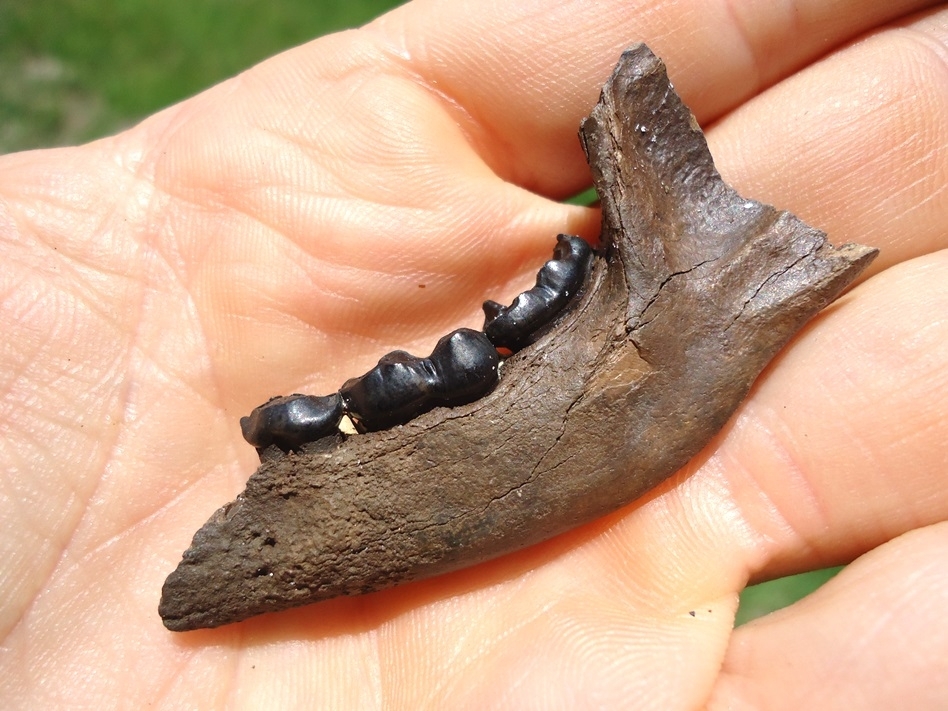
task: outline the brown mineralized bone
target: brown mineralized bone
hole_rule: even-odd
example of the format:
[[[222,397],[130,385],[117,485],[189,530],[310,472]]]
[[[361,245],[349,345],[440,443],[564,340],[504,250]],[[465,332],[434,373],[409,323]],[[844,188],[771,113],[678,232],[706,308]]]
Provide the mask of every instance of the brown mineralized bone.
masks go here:
[[[787,213],[739,196],[720,179],[695,119],[671,87],[661,62],[643,44],[625,52],[580,133],[602,203],[604,259],[597,259],[583,295],[550,332],[506,362],[499,385],[488,397],[458,408],[438,408],[393,429],[347,438],[334,435],[285,455],[266,457],[237,499],[218,510],[200,530],[164,586],[159,612],[169,630],[216,626],[341,595],[365,593],[471,566],[544,540],[620,508],[669,477],[705,446],[731,415],[765,365],[808,320],[841,293],[877,253],[858,244],[832,248],[824,234]]]

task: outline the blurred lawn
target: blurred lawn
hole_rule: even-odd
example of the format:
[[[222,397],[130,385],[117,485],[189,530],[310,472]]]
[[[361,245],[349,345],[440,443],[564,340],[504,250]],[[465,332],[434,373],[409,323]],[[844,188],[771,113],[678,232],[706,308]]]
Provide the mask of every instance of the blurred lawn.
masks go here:
[[[831,568],[783,578],[746,588],[741,596],[740,607],[736,616],[735,626],[743,624],[763,615],[791,604],[808,595],[837,574],[843,568]]]
[[[72,144],[113,133],[152,113],[236,73],[281,50],[329,32],[362,24],[402,2],[395,0],[0,0],[0,153],[29,148]]]
[[[0,0],[0,153],[32,148],[74,144],[113,133],[156,111],[235,74],[266,57],[326,33],[362,24],[402,2],[393,0]],[[835,573],[835,569],[782,579],[747,589],[742,596],[738,624],[789,604],[815,589]],[[596,198],[593,190],[577,197],[576,202],[588,204]]]

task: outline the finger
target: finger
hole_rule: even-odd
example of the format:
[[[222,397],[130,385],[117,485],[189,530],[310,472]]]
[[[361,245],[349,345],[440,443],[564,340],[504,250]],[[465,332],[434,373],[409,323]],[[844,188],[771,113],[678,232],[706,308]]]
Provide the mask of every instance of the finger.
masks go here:
[[[418,74],[450,102],[489,165],[506,179],[544,194],[562,196],[588,185],[588,174],[575,136],[578,122],[595,102],[600,87],[623,49],[643,39],[667,62],[673,82],[703,123],[723,113],[782,77],[867,30],[934,3],[904,0],[897,2],[854,0],[796,2],[792,4],[695,0],[671,3],[643,0],[633,3],[617,1],[590,4],[575,1],[554,3],[414,2],[381,19],[376,26]]]
[[[607,525],[612,518],[493,563],[396,591],[377,601],[380,609],[412,610],[384,629],[379,650],[391,673],[391,687],[407,694],[396,706],[408,708],[630,708],[657,708],[698,708],[708,694],[730,633],[738,596],[716,584],[709,586],[704,567],[662,537],[670,531],[629,526],[635,541],[634,551]],[[416,670],[401,663],[405,658],[417,661],[429,681],[419,686]]]
[[[911,532],[864,556],[811,596],[797,604],[735,630],[708,709],[720,709],[847,709],[944,709],[948,703],[948,680],[943,667],[948,655],[948,627],[943,614],[948,598],[948,523]]]
[[[438,39],[404,40],[411,62],[393,70],[378,49],[345,36],[322,41],[247,73],[242,86],[267,87],[269,100],[254,91],[240,99],[221,91],[203,101],[202,130],[176,131],[176,155],[187,157],[186,168],[217,166],[216,174],[195,180],[193,170],[156,170],[160,190],[172,193],[186,185],[208,188],[232,208],[224,221],[216,211],[195,215],[176,232],[197,235],[193,250],[200,264],[209,257],[206,234],[254,234],[251,241],[216,240],[212,249],[224,251],[220,262],[250,265],[241,282],[264,282],[231,303],[242,324],[259,324],[260,301],[280,304],[277,316],[244,342],[275,343],[274,332],[295,332],[301,348],[262,352],[259,358],[282,365],[289,382],[300,382],[299,353],[313,350],[311,333],[344,335],[348,352],[375,352],[381,343],[421,350],[448,324],[474,325],[474,305],[489,284],[493,298],[505,299],[520,290],[548,247],[549,235],[562,229],[592,236],[595,219],[591,212],[552,206],[485,176],[461,136],[466,133],[483,159],[496,147],[513,171],[534,171],[546,181],[567,181],[551,191],[528,176],[501,171],[501,176],[555,196],[565,194],[589,181],[574,134],[578,119],[591,105],[599,82],[608,69],[565,92],[574,106],[543,104],[536,92],[527,91],[519,98],[497,95],[497,86],[515,94],[526,80],[517,74],[523,62],[503,60],[514,67],[509,85],[485,74],[495,38],[455,58],[458,22],[473,24],[464,36],[517,10],[509,8],[494,14],[465,7],[458,11],[463,18],[431,32]],[[272,107],[254,121],[254,135],[289,133],[306,147],[279,151],[280,161],[273,161],[274,146],[258,146],[253,156],[221,139],[220,125],[261,110],[261,105]],[[830,16],[814,8],[811,21],[834,29],[838,40],[906,8],[878,2],[867,7],[841,3]],[[595,15],[601,38],[590,44],[581,66],[610,67],[616,55],[601,50],[606,39],[625,45],[642,17],[663,16],[668,23],[682,20],[665,9],[639,15],[615,8],[623,34]],[[375,31],[389,39],[402,32],[407,38],[432,28],[408,10],[380,23]],[[765,9],[750,10],[741,17],[753,37],[775,34],[771,24],[791,32]],[[538,31],[526,34],[523,21],[510,24],[520,28],[519,49],[552,32],[550,16],[529,17]],[[326,180],[338,191],[352,191],[356,182],[363,201],[359,210],[344,209],[326,186]],[[520,144],[555,163],[575,152],[575,171],[553,164],[539,165],[517,151]],[[313,170],[313,156],[338,158],[340,153],[355,162],[344,170]],[[259,270],[262,244],[272,253],[267,258],[282,263],[288,256],[303,269]],[[322,101],[318,113],[306,101],[286,108],[287,95],[299,96],[302,84]],[[233,273],[221,270],[206,294],[232,293]],[[242,349],[224,349],[238,358],[225,380],[240,380],[246,363]],[[500,100],[514,124],[499,127],[487,119]],[[455,166],[455,170],[430,173],[416,168],[421,158]],[[572,65],[554,56],[548,87]],[[212,336],[225,339],[237,330],[211,321]],[[725,55],[714,65],[721,74],[735,71]],[[419,77],[430,86],[408,93],[405,86]],[[806,22],[806,32],[790,46],[806,46],[813,29]],[[448,65],[458,69],[454,87],[442,73]],[[261,224],[291,238],[290,250]],[[363,284],[359,301],[350,298],[353,280]],[[669,62],[692,44],[669,47]],[[374,250],[360,248],[367,232],[372,231]],[[400,278],[371,278],[379,267]],[[456,102],[436,101],[429,88],[443,93]],[[578,27],[587,20],[574,6],[563,5],[561,11],[579,12]],[[416,249],[403,250],[406,232],[410,232]],[[436,210],[423,213],[424,199],[436,201]],[[702,86],[715,86],[715,75],[702,77]],[[280,272],[279,281],[257,278]],[[286,185],[285,175],[304,176]],[[395,198],[403,205],[394,211],[389,203]],[[475,119],[464,119],[463,112],[475,111]],[[346,78],[359,77],[356,90]]]
[[[768,577],[845,562],[913,528],[948,519],[948,490],[945,486],[945,464],[948,460],[948,354],[948,249],[892,268],[865,283],[825,312],[772,364],[730,426],[720,446],[696,475],[697,485],[730,491],[740,519],[723,545],[743,550],[743,563],[752,577]]]
[[[726,118],[709,133],[710,143],[724,177],[744,194],[785,208],[825,230],[835,242],[859,242],[881,248],[881,256],[870,268],[877,272],[892,264],[948,246],[948,86],[948,10],[943,10],[875,35],[829,57],[765,92]]]

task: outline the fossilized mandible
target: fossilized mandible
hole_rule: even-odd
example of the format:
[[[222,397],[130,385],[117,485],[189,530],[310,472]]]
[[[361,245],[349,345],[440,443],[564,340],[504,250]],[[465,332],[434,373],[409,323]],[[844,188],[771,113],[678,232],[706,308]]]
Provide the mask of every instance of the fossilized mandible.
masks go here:
[[[582,122],[581,137],[602,203],[603,258],[595,261],[584,293],[549,333],[507,360],[498,386],[484,398],[458,408],[437,408],[403,425],[346,439],[333,437],[263,462],[238,499],[218,510],[200,530],[164,586],[159,611],[168,629],[183,630],[219,625],[336,596],[369,592],[469,566],[552,537],[629,503],[683,466],[722,427],[766,364],[807,320],[835,298],[876,255],[873,249],[853,244],[834,249],[823,234],[787,213],[739,196],[720,179],[696,121],[669,84],[664,66],[643,44],[624,53],[591,115]]]

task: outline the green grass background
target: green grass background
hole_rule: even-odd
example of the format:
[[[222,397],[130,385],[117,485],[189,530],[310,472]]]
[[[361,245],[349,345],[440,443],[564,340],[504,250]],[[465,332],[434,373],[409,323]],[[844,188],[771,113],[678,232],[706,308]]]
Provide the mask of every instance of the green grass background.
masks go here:
[[[389,0],[0,0],[0,152],[74,143],[112,133],[165,106],[197,92],[281,50],[335,30],[359,25],[401,3]]]
[[[148,115],[239,72],[266,57],[326,33],[362,24],[402,2],[390,0],[0,0],[0,153],[78,143],[119,131]],[[742,594],[738,625],[800,599],[831,577],[837,569],[785,578],[749,588]],[[596,195],[587,191],[575,201],[588,204]]]

